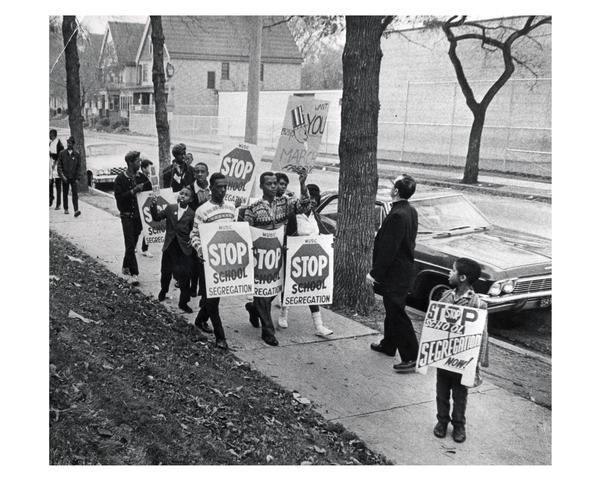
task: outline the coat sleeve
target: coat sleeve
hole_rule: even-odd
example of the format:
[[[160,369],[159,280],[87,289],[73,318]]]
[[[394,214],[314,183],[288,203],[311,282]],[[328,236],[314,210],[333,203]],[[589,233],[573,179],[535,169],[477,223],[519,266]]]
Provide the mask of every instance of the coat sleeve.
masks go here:
[[[190,241],[191,245],[197,252],[200,258],[202,257],[201,248],[201,244],[199,227],[202,222],[199,212],[196,212],[194,216],[193,225],[192,229],[190,233]]]
[[[244,212],[244,216],[243,221],[247,222],[250,226],[254,226],[256,216],[252,205],[246,208]]]
[[[385,278],[386,273],[391,266],[401,244],[405,234],[404,221],[400,215],[393,214],[383,224],[377,235],[377,249],[374,256],[373,265],[370,275],[378,282]]]

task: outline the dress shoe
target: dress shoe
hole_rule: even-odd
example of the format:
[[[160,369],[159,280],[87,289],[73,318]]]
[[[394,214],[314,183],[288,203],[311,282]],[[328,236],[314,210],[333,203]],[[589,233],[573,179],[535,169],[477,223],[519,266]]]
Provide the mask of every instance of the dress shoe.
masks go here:
[[[225,339],[221,339],[216,341],[216,347],[220,349],[227,350],[228,350],[228,345]]]
[[[57,205],[55,208],[55,210],[60,210],[61,206],[60,208],[60,205]]]
[[[206,333],[211,334],[213,333],[213,329],[210,326],[207,321],[202,321],[204,322],[198,322],[196,325],[199,329]]]
[[[132,285],[133,286],[138,286],[139,284],[139,280],[137,275],[131,275],[129,279],[128,278],[128,283]]]
[[[278,341],[275,337],[270,335],[265,335],[267,336],[263,336],[262,338],[264,342],[271,346],[277,346],[279,345]]]
[[[190,297],[194,298],[197,297],[197,292],[193,291],[191,292],[190,293]]]
[[[165,300],[166,298],[166,292],[162,290],[161,290],[158,295],[158,300],[161,302]]]
[[[74,213],[74,217],[79,217],[81,214],[82,213],[78,210]]]
[[[458,425],[453,428],[453,434],[452,432],[453,439],[455,442],[460,443],[464,442],[466,439],[466,431],[464,425]]]
[[[186,313],[193,313],[193,310],[186,304],[178,304],[179,308]]]
[[[258,328],[259,328],[260,324],[259,317],[256,312],[254,305],[250,302],[249,302],[244,305],[246,309],[249,313],[249,321],[252,325],[253,327]]]
[[[393,365],[394,370],[399,373],[411,373],[415,372],[416,364],[416,360],[412,360],[414,361],[404,361]]]
[[[64,210],[64,214],[67,215],[69,214],[69,211],[68,210]]]
[[[434,435],[439,438],[443,438],[446,436],[447,432],[447,424],[438,421],[433,430]]]
[[[381,353],[385,354],[389,356],[395,356],[395,351],[391,353],[384,348],[381,343],[371,343],[370,348],[375,351]]]

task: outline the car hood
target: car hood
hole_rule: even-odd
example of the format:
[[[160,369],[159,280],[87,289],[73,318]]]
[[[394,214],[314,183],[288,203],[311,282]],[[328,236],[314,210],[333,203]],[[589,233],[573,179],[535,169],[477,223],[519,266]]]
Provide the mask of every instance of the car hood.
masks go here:
[[[467,257],[499,269],[506,270],[532,265],[544,264],[551,265],[550,241],[544,238],[505,229],[493,228],[488,231],[455,235],[450,237],[422,239],[420,243],[454,257]]]

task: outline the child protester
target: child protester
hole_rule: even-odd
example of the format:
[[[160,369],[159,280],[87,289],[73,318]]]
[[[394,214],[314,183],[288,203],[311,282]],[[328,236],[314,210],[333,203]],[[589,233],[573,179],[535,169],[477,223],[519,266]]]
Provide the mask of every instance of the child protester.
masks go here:
[[[192,313],[192,309],[188,305],[190,298],[190,280],[192,265],[192,248],[190,244],[190,233],[193,227],[194,219],[194,211],[189,207],[192,197],[191,187],[183,187],[178,193],[177,204],[170,204],[162,211],[157,211],[156,196],[150,208],[153,221],[160,221],[166,218],[166,231],[161,262],[161,289],[158,295],[159,301],[163,301],[166,297],[172,275],[178,281],[180,290],[179,308],[187,313]]]
[[[466,441],[465,416],[467,401],[468,387],[461,384],[462,374],[445,370],[438,368],[436,383],[437,423],[433,430],[434,435],[439,438],[446,437],[448,422],[453,424],[453,438],[458,444]],[[459,258],[454,262],[453,269],[449,275],[449,285],[455,288],[448,291],[440,298],[439,302],[470,307],[480,309],[487,309],[487,304],[481,300],[478,294],[474,292],[472,285],[479,277],[481,273],[481,266],[473,260],[466,258]],[[474,386],[478,386],[481,382],[479,371],[480,365],[488,367],[488,339],[487,320],[483,332]],[[452,416],[450,416],[450,397],[452,393],[453,405]]]

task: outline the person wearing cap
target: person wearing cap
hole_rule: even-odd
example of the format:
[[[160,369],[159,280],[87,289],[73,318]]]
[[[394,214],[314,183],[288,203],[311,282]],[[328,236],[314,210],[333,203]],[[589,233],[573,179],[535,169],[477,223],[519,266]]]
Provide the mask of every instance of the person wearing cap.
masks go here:
[[[173,149],[174,160],[173,161],[171,173],[171,187],[174,193],[179,192],[182,188],[191,186],[195,180],[194,172],[189,164],[193,159],[192,155],[186,153],[185,146],[184,144],[178,144]],[[183,151],[181,147],[181,146],[183,146]]]
[[[384,220],[375,238],[373,253],[372,269],[367,275],[367,282],[373,286],[375,293],[382,295],[385,310],[384,329],[384,338],[378,343],[371,343],[371,350],[395,357],[396,351],[400,354],[401,362],[393,366],[397,373],[407,373],[414,372],[418,353],[418,343],[412,322],[405,311],[407,295],[414,279],[414,252],[418,226],[418,215],[416,210],[408,201],[415,191],[417,182],[409,175],[400,175],[394,182],[390,191],[392,202],[391,210]]]
[[[81,160],[80,153],[74,148],[75,144],[74,136],[70,136],[67,140],[67,149],[62,150],[58,156],[57,171],[62,181],[64,214],[69,214],[68,205],[68,199],[69,187],[72,193],[71,193],[74,212],[74,216],[77,217],[81,214],[78,207],[78,182],[81,176]]]

